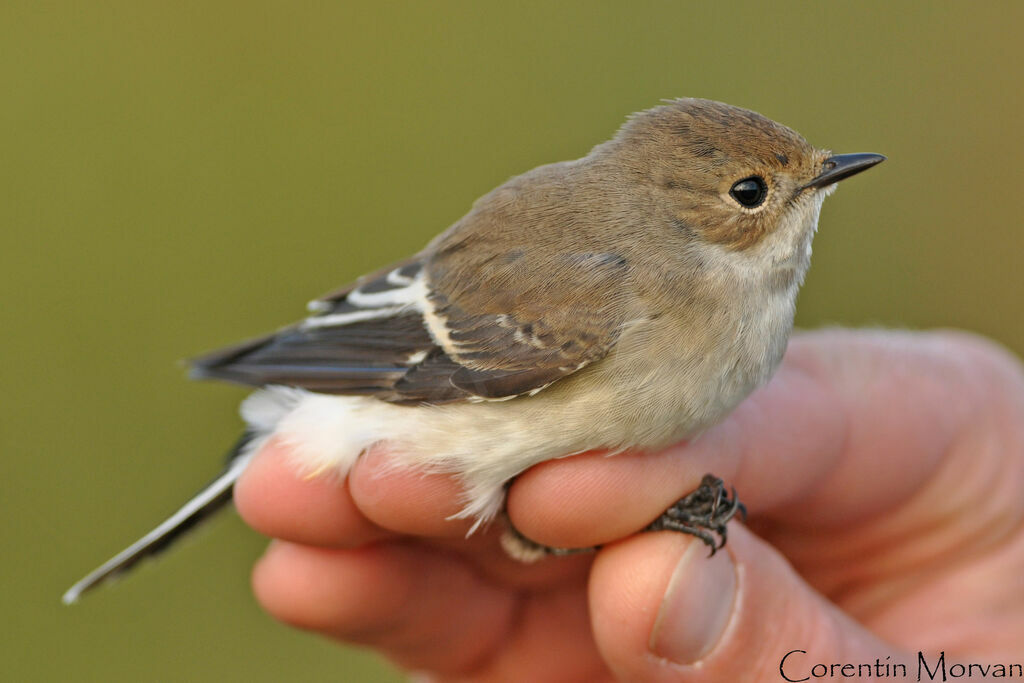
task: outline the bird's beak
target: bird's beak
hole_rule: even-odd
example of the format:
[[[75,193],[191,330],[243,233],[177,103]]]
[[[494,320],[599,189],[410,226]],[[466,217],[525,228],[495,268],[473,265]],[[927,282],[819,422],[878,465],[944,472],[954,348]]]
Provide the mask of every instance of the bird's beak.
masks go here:
[[[859,173],[886,160],[885,156],[878,154],[862,153],[833,155],[824,161],[821,173],[800,189],[817,188],[822,188]]]

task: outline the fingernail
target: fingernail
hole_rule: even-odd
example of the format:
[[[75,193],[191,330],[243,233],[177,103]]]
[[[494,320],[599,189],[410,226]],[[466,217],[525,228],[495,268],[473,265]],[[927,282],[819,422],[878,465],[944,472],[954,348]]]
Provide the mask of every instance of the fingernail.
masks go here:
[[[693,538],[679,561],[671,578],[656,619],[649,643],[651,650],[658,656],[679,664],[691,664],[700,660],[714,648],[728,624],[733,608],[737,582],[735,568],[728,552],[722,549],[709,559],[707,546]]]

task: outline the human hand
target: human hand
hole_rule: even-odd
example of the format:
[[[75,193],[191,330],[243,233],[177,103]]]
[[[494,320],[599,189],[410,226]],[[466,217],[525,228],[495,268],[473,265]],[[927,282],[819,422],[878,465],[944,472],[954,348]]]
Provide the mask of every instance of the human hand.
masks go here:
[[[508,510],[515,526],[528,537],[553,547],[605,546],[596,553],[518,565],[500,551],[497,529],[465,539],[466,521],[445,519],[459,509],[457,482],[450,477],[389,470],[384,447],[365,455],[345,480],[298,478],[281,443],[269,443],[236,486],[235,500],[246,523],[276,540],[254,569],[253,584],[258,600],[277,619],[339,640],[370,645],[405,668],[431,672],[439,679],[562,681],[616,679],[666,681],[785,680],[779,666],[786,653],[785,676],[807,680],[815,663],[905,665],[912,676],[921,650],[930,667],[945,650],[947,663],[1007,663],[1024,661],[1024,374],[1019,362],[987,342],[964,334],[833,330],[796,335],[776,377],[704,436],[658,453],[587,454],[544,463],[524,473],[509,490]],[[708,560],[706,547],[689,535],[636,532],[694,487],[710,471],[736,487],[751,513],[747,527],[733,521],[727,547]]]

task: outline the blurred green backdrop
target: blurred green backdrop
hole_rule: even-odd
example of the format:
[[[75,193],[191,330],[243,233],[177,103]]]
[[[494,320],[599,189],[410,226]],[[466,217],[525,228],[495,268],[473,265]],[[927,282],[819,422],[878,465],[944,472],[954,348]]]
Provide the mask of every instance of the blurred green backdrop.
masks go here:
[[[825,208],[812,270],[800,301],[799,323],[971,328],[1024,351],[1021,219],[1024,14],[1021,3],[801,3],[559,2],[385,3],[7,2],[0,5],[0,198],[2,519],[3,677],[8,680],[140,681],[145,680],[399,680],[372,655],[355,653],[279,626],[261,613],[248,591],[247,572],[264,543],[230,514],[161,562],[71,609],[58,602],[68,584],[156,522],[211,475],[239,426],[235,411],[241,389],[186,383],[177,359],[281,325],[303,314],[305,300],[418,248],[492,186],[537,164],[579,156],[611,134],[628,113],[677,95],[703,96],[753,108],[838,151],[886,153],[890,162],[843,187]]]

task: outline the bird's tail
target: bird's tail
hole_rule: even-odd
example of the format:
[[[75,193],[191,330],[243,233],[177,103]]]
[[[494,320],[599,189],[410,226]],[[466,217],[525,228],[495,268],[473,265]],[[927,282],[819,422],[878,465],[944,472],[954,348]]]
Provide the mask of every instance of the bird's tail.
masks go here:
[[[248,463],[254,450],[254,435],[247,432],[239,440],[230,452],[225,470],[173,514],[151,531],[77,582],[61,598],[65,604],[73,604],[86,592],[128,571],[141,561],[165,550],[181,537],[217,512],[232,500],[233,487]]]

